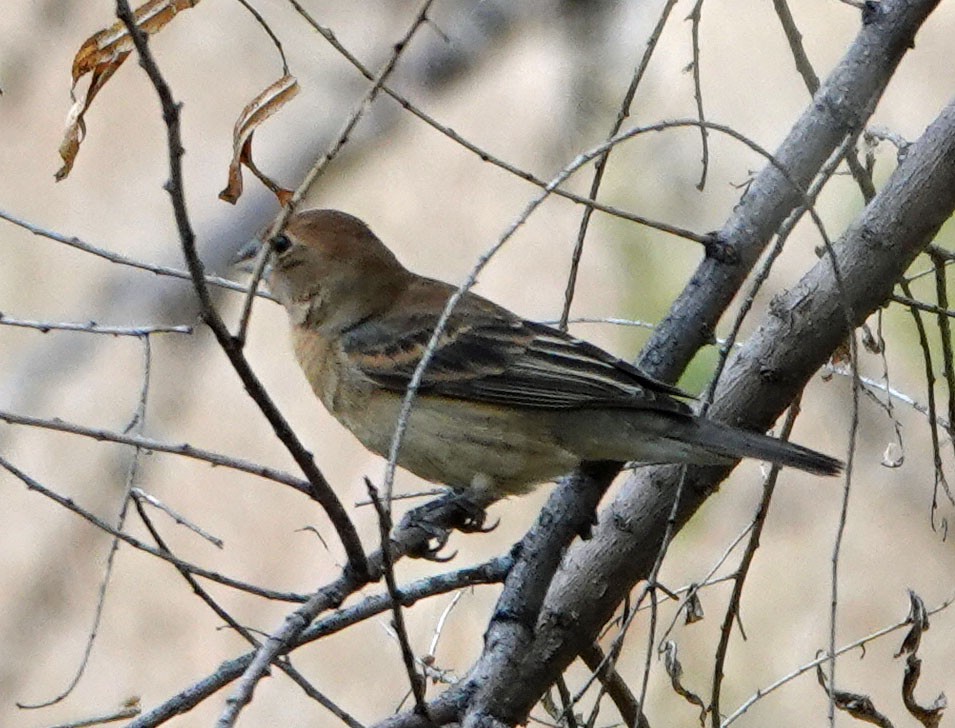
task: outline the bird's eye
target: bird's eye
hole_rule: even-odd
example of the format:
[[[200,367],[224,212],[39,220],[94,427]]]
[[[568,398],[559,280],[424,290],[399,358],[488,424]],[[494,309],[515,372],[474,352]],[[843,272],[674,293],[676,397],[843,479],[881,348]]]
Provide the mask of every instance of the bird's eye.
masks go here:
[[[271,243],[272,249],[278,254],[282,254],[288,250],[292,245],[292,244],[288,236],[283,233],[272,238]]]

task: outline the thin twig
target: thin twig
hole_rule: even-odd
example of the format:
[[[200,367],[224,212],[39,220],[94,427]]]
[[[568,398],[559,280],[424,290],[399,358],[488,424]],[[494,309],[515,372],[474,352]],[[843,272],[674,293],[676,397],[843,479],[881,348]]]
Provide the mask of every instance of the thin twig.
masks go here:
[[[465,593],[464,591],[457,591],[454,595],[439,617],[434,630],[432,640],[429,646],[428,655],[432,657],[436,656],[438,644],[441,636],[443,634],[444,628],[451,613],[460,601]]]
[[[935,304],[929,304],[907,296],[895,294],[889,298],[892,302],[907,306],[911,308],[949,318],[955,318],[955,310],[944,308]]]
[[[104,259],[112,263],[131,267],[153,273],[157,275],[176,278],[188,281],[192,279],[190,272],[171,267],[146,263],[93,245],[73,236],[64,235],[41,227],[0,209],[0,218],[26,230],[32,234],[52,240]],[[204,279],[206,283],[229,291],[247,292],[248,286],[239,282],[212,275],[205,275]],[[277,299],[265,292],[256,292],[257,296],[273,301]]]
[[[100,325],[93,321],[83,323],[79,322],[54,322],[27,320],[14,318],[0,312],[0,325],[33,329],[46,333],[50,331],[67,331],[118,336],[129,336],[142,338],[153,334],[170,333],[193,334],[193,328],[187,325],[169,326],[160,326],[162,325],[132,327]]]
[[[701,77],[701,59],[699,33],[701,24],[701,15],[703,0],[697,0],[690,14],[693,59],[691,63],[694,89],[694,98],[697,109],[697,117],[700,123],[701,143],[701,176],[696,188],[702,191],[705,186],[708,170],[709,156],[708,135],[704,110]]]
[[[916,329],[922,354],[926,386],[927,406],[927,414],[933,453],[934,477],[934,483],[931,510],[931,521],[933,529],[937,528],[935,521],[935,515],[938,508],[938,493],[940,484],[944,484],[944,489],[948,493],[948,486],[945,479],[937,426],[938,416],[935,395],[935,387],[936,377],[934,369],[933,358],[926,328],[922,316],[918,307],[909,307]],[[899,281],[899,285],[908,298],[913,298],[913,293],[911,287],[905,279]],[[954,424],[950,421],[950,426]]]
[[[172,444],[132,434],[121,433],[109,430],[89,427],[61,420],[57,418],[49,419],[26,416],[0,410],[0,420],[12,424],[34,427],[78,435],[96,440],[134,446],[147,451],[163,452],[199,460],[217,466],[232,469],[251,474],[289,486],[306,495],[311,495],[311,490],[308,482],[277,469],[262,465],[258,463],[229,456],[195,447],[188,443]]]
[[[275,33],[255,7],[247,0],[239,0],[240,4],[254,17],[256,21],[264,30],[278,50],[281,59],[283,70],[283,75],[290,75],[287,59],[281,42]]]
[[[311,455],[303,446],[250,367],[240,344],[230,333],[219,315],[211,298],[205,278],[204,267],[198,255],[195,235],[186,209],[182,163],[183,149],[180,124],[180,105],[174,100],[171,90],[163,77],[149,48],[146,35],[138,26],[127,0],[116,0],[117,14],[129,32],[137,51],[140,61],[159,98],[167,131],[169,179],[165,187],[170,197],[183,251],[199,303],[202,319],[209,327],[250,395],[310,482],[312,497],[322,506],[336,530],[348,558],[349,568],[362,577],[367,576],[367,563],[356,529],[341,502],[315,463]]]
[[[773,4],[789,44],[796,68],[803,79],[810,95],[815,95],[820,85],[820,81],[811,64],[802,42],[802,36],[797,27],[786,0],[773,0]],[[877,193],[870,173],[860,161],[857,155],[857,151],[854,147],[846,151],[846,162],[849,169],[861,191],[866,202],[870,201]]]
[[[224,543],[222,539],[212,535],[199,526],[175,511],[157,498],[137,487],[131,488],[131,494],[141,503],[147,503],[160,510],[172,518],[176,524],[184,526],[215,546],[220,549],[224,548]]]
[[[720,728],[727,728],[756,703],[771,693],[808,671],[812,670],[830,659],[830,654],[823,652],[811,661],[799,667],[765,687],[760,688],[720,723]],[[903,620],[882,628],[842,647],[835,651],[834,655],[841,655],[887,635],[911,624],[911,620],[907,618]],[[930,616],[945,610],[955,602],[955,597],[951,597],[926,613]]]
[[[403,662],[410,685],[410,689],[415,701],[415,712],[424,717],[428,716],[425,691],[425,681],[416,668],[416,660],[409,639],[402,609],[402,601],[394,574],[394,565],[391,557],[389,545],[392,524],[389,512],[380,499],[377,490],[370,480],[366,479],[366,486],[378,517],[381,552],[383,556],[383,574],[387,590],[392,602],[392,625],[399,644]]]
[[[608,135],[612,137],[618,133],[623,123],[630,115],[630,107],[671,12],[678,0],[668,0],[661,12],[656,25],[647,42],[647,46],[633,74],[614,123]],[[594,207],[586,206],[582,215],[577,238],[571,259],[571,265],[566,284],[563,307],[558,327],[563,330],[567,329],[569,315],[576,288],[579,266],[582,255],[584,242],[589,227],[589,223]],[[609,161],[610,149],[596,160],[594,174],[588,195],[589,199],[596,199]]]
[[[723,671],[734,621],[739,619],[743,587],[758,548],[774,491],[781,468],[773,464],[764,482],[763,493],[752,522],[748,540],[733,580],[733,587],[720,630],[720,637],[714,659],[712,686],[709,709],[713,728],[719,728],[721,717],[720,706],[721,688],[724,675]],[[799,412],[801,397],[797,397],[790,407],[783,425],[780,437],[782,441],[788,441]]]
[[[401,106],[432,128],[477,156],[482,160],[508,172],[518,178],[545,189],[547,181],[519,168],[479,147],[450,128],[441,124],[386,84],[381,89]],[[616,217],[699,243],[706,243],[709,237],[689,230],[634,214],[574,193],[570,191],[558,188],[552,191],[556,195]],[[347,49],[340,42],[332,31],[318,23],[297,0],[288,0],[309,25],[325,39],[368,80],[374,80],[375,76]]]
[[[52,500],[61,506],[83,518],[104,532],[123,541],[133,547],[171,563],[196,575],[235,589],[276,601],[303,602],[308,598],[299,594],[275,591],[262,588],[224,576],[169,555],[123,532],[117,530],[103,520],[78,505],[70,498],[65,497],[48,488],[18,468],[0,454],[0,466],[24,483],[28,488]]]
[[[669,626],[661,635],[661,642],[668,639],[675,626],[681,612],[685,609],[692,598],[703,588],[717,582],[713,580],[715,574],[726,561],[740,543],[751,531],[754,525],[752,520],[730,543],[724,550],[722,554],[711,567],[709,571],[699,583],[695,583],[683,588],[687,594],[682,598],[674,611],[674,615]],[[736,577],[735,573],[727,576],[723,579],[735,581]],[[682,590],[677,590],[678,595]]]
[[[60,702],[71,694],[85,673],[100,626],[108,589],[112,575],[120,540],[114,536],[111,542],[102,578],[100,584],[92,624],[88,633],[84,651],[73,677],[65,689],[53,698],[38,704],[17,703],[18,708],[45,708]],[[151,373],[151,349],[148,335],[141,337],[143,353],[143,371],[139,397],[128,429],[141,431],[144,425]],[[116,521],[115,530],[120,533],[125,525],[130,499],[130,495],[137,477],[143,450],[137,446],[134,450],[128,466],[120,509]]]
[[[113,713],[51,726],[51,728],[86,728],[135,717],[141,712],[141,708],[136,700],[136,704],[122,707],[117,711]]]
[[[948,392],[947,405],[949,422],[955,421],[955,354],[953,350],[951,325],[948,316],[938,312],[937,317],[937,324],[941,341],[943,372]],[[949,308],[948,289],[945,267],[945,258],[932,250],[928,250],[928,254],[935,266],[936,294],[939,308],[943,311]],[[951,500],[951,492],[948,496]]]

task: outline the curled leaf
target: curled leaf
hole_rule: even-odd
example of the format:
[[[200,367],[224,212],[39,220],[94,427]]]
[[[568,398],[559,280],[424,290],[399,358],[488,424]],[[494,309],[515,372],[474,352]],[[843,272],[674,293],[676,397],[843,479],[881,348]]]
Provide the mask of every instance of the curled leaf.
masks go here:
[[[847,713],[858,720],[876,725],[882,728],[893,728],[891,721],[876,709],[874,704],[869,696],[850,692],[837,690],[828,685],[823,667],[824,663],[819,663],[816,668],[818,682],[833,702],[836,708]]]
[[[257,168],[252,159],[252,139],[256,129],[298,94],[299,88],[297,80],[292,76],[287,74],[267,87],[244,108],[235,123],[233,137],[233,156],[229,169],[227,186],[220,192],[219,198],[234,205],[242,193],[243,185],[241,166],[245,166],[267,187],[275,194],[281,204],[285,205],[291,197],[292,192],[281,187]]]
[[[73,60],[71,96],[75,101],[68,114],[65,132],[59,150],[64,165],[54,174],[57,181],[64,179],[70,173],[85,133],[84,117],[95,96],[126,59],[134,47],[132,37],[123,21],[117,21],[113,25],[90,36],[81,46]],[[194,7],[200,0],[150,0],[134,11],[134,17],[141,30],[149,35],[157,33],[180,11]],[[90,84],[85,94],[77,98],[75,92],[78,81],[87,74],[92,74]]]
[[[702,607],[702,603],[700,599],[698,585],[692,583],[686,599],[685,606],[685,623],[688,625],[701,621],[704,617],[704,611]]]
[[[921,706],[913,695],[921,673],[921,660],[911,653],[907,658],[906,666],[903,678],[902,693],[903,701],[907,710],[914,717],[926,728],[938,728],[944,709],[947,705],[947,700],[944,693],[940,693],[934,702],[928,706]]]
[[[929,629],[928,614],[923,601],[913,590],[909,589],[910,609],[906,622],[912,625],[898,651],[894,656],[896,658],[906,653],[913,654],[918,650],[923,632]]]
[[[664,665],[674,691],[688,702],[700,708],[699,724],[704,725],[708,709],[703,700],[696,694],[686,688],[682,683],[683,669],[677,655],[678,649],[676,643],[668,640],[660,648],[664,655]]]

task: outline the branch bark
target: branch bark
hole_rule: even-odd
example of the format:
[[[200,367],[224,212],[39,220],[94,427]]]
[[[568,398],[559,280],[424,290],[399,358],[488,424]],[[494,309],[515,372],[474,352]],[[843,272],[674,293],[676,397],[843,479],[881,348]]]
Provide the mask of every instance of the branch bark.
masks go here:
[[[828,256],[815,265],[792,291],[777,297],[764,323],[728,367],[709,416],[762,430],[773,422],[847,334],[847,320],[855,327],[891,296],[893,286],[915,256],[928,245],[955,208],[955,104],[943,111],[835,248],[838,276]],[[528,639],[503,639],[514,626],[496,618],[487,631],[484,651],[465,680],[429,705],[430,719],[439,724],[461,719],[470,728],[522,724],[542,693],[591,642],[632,586],[649,575],[669,525],[681,528],[729,472],[730,468],[688,469],[674,524],[668,524],[682,469],[668,466],[644,470],[626,483],[618,497],[601,514],[593,539],[572,546],[557,573]],[[760,172],[718,236],[736,249],[737,263],[730,265],[712,258],[705,259],[645,349],[640,364],[654,376],[673,381],[700,347],[709,341],[718,320],[781,223],[805,202],[804,190],[845,139],[860,132],[917,31],[937,1],[886,1],[863,14],[863,27],[843,60],[839,63],[774,156],[786,173],[770,163]],[[382,722],[380,726],[424,726],[419,717],[406,713]],[[558,488],[547,505],[558,513],[560,500],[573,497],[573,488]],[[501,603],[509,599],[507,585]]]

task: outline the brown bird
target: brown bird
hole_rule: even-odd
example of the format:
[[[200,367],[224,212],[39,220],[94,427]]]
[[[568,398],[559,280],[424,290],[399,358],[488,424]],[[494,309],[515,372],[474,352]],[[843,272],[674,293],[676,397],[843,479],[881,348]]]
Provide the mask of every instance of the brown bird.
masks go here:
[[[523,492],[567,473],[584,461],[636,461],[658,463],[726,464],[743,457],[753,457],[823,475],[837,475],[843,463],[807,448],[698,417],[684,400],[692,397],[591,344],[543,324],[530,322],[474,293],[466,293],[454,309],[422,379],[396,462],[424,479],[495,498]],[[275,255],[268,277],[270,289],[289,312],[295,353],[309,383],[326,408],[372,452],[387,455],[406,390],[454,287],[407,270],[362,220],[340,211],[314,209],[293,214],[283,232],[269,241]]]

